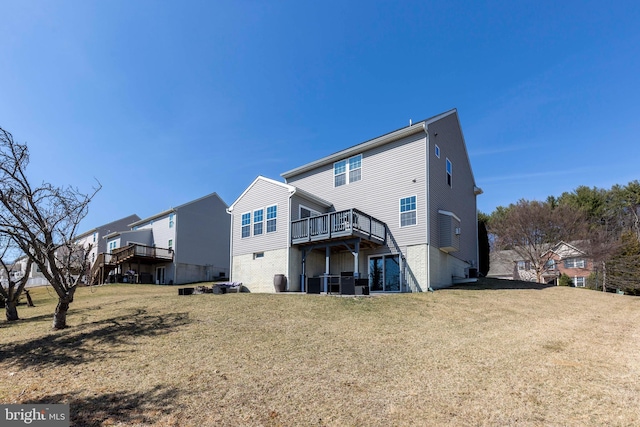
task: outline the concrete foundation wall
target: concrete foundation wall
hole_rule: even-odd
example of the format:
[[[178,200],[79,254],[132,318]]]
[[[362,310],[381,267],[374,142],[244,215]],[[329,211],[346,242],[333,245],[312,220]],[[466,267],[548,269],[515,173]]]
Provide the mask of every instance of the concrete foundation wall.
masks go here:
[[[286,274],[288,283],[292,278],[288,277],[287,266],[287,255],[289,248],[262,252],[265,256],[255,259],[253,254],[235,255],[232,260],[232,264],[231,280],[235,282],[242,282],[244,286],[251,292],[266,293],[274,293],[275,291],[273,280],[275,274]],[[296,284],[299,279],[294,278]]]

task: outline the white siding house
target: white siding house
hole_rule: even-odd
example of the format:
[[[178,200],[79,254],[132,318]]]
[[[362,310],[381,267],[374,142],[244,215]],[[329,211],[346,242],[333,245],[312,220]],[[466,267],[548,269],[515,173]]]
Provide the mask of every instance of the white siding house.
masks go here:
[[[482,192],[475,184],[456,109],[351,147],[284,173],[284,183],[259,176],[228,209],[232,219],[232,280],[240,282],[251,291],[270,292],[274,290],[273,275],[282,273],[288,280],[289,290],[309,290],[321,277],[323,291],[329,291],[331,281],[340,282],[339,276],[354,277],[359,284],[367,283],[373,292],[417,292],[447,286],[473,275],[478,264],[476,198]],[[273,214],[273,206],[277,206],[276,228],[269,229],[269,213]]]

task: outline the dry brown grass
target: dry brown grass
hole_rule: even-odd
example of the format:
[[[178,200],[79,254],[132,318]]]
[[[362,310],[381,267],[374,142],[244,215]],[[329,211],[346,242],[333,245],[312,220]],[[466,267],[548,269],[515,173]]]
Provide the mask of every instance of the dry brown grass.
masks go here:
[[[112,285],[79,291],[69,313],[70,330],[49,331],[55,301],[44,287],[32,292],[37,308],[19,307],[22,320],[11,325],[0,321],[0,403],[70,403],[74,426],[121,426],[138,425],[183,426],[241,425],[286,426],[300,425],[361,426],[417,425],[620,426],[640,425],[640,332],[640,298],[569,288],[506,287],[498,282],[481,287],[442,290],[434,293],[394,295],[366,298],[344,298],[323,296],[242,294],[177,296],[177,288],[141,285]]]

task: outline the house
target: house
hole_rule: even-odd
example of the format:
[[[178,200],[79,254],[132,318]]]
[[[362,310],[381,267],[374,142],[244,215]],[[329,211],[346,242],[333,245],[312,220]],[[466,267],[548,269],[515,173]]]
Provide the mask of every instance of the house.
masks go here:
[[[542,276],[545,283],[558,285],[558,277],[565,274],[570,278],[574,287],[585,287],[588,276],[594,271],[593,263],[585,251],[579,249],[579,243],[558,242],[541,256],[540,265],[544,265]],[[491,252],[489,277],[499,278],[511,280],[537,281],[537,275],[529,260],[525,260],[514,250],[503,250]]]
[[[546,254],[546,271],[543,276],[546,282],[550,284],[553,280],[557,285],[557,278],[564,274],[570,277],[574,287],[585,287],[588,277],[594,270],[594,266],[592,261],[588,256],[586,252],[578,248],[579,244],[577,243],[570,244],[565,242],[560,242]]]
[[[212,194],[131,223],[128,230],[110,233],[105,238],[106,251],[104,255],[102,271],[97,279],[98,270],[91,271],[95,280],[139,283],[178,284],[215,280],[229,277],[229,245],[230,219],[226,213],[227,205],[216,193]]]
[[[96,260],[99,264],[104,261],[102,259],[98,260],[99,254],[106,253],[106,242],[104,238],[108,234],[121,231],[128,230],[131,223],[140,220],[139,215],[133,214],[128,216],[94,228],[78,235],[73,239],[75,244],[87,251],[86,258],[90,267],[90,272],[96,265]]]
[[[416,292],[447,286],[475,275],[478,259],[476,196],[483,191],[476,186],[457,113],[455,109],[350,147],[282,174],[284,182],[258,176],[228,209],[232,219],[231,231],[232,255],[231,278],[253,292],[273,292],[275,276],[287,279],[288,291],[331,292],[336,284],[341,291],[344,282],[351,294],[353,279],[373,292]]]
[[[94,228],[73,237],[72,244],[79,249],[74,252],[78,259],[84,259],[85,255],[89,266],[95,266],[100,253],[105,252],[106,246],[103,237],[112,232],[120,230],[127,230],[130,223],[141,219],[134,214]],[[26,256],[20,256],[14,263],[11,268],[11,275],[15,279],[28,275],[27,287],[49,285],[49,282],[36,264],[32,263],[29,272],[25,271],[27,265]],[[64,259],[64,253],[69,252],[62,247],[55,255],[60,259]],[[0,280],[5,280],[4,273],[0,273]]]

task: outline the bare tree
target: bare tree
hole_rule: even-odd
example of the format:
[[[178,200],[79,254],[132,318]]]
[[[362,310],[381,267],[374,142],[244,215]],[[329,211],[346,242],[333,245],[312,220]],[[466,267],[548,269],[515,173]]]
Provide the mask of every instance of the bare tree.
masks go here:
[[[559,206],[551,200],[544,202],[520,200],[517,204],[513,204],[506,208],[500,208],[493,213],[490,219],[489,226],[490,231],[494,236],[495,249],[510,249],[520,256],[523,261],[527,261],[535,272],[537,282],[542,283],[544,273],[550,270],[551,266],[550,262],[553,255],[551,249],[561,241],[573,241],[583,239],[587,230],[584,215],[580,210],[566,206]]]
[[[28,273],[31,269],[32,261],[28,256],[8,264],[5,260],[7,256],[11,256],[15,254],[13,242],[5,235],[0,235],[0,295],[3,299],[5,304],[5,312],[7,321],[14,321],[19,320],[17,306],[21,295],[29,279]],[[24,270],[21,263],[25,263]]]
[[[78,225],[88,212],[88,205],[101,187],[99,183],[90,194],[85,194],[73,187],[58,187],[48,183],[43,183],[39,186],[33,188],[26,175],[26,168],[29,162],[29,153],[27,145],[16,143],[9,132],[0,127],[0,232],[14,241],[19,249],[39,268],[58,296],[58,303],[54,314],[53,329],[66,328],[66,314],[83,273],[86,267],[88,251],[81,251],[74,241]]]

